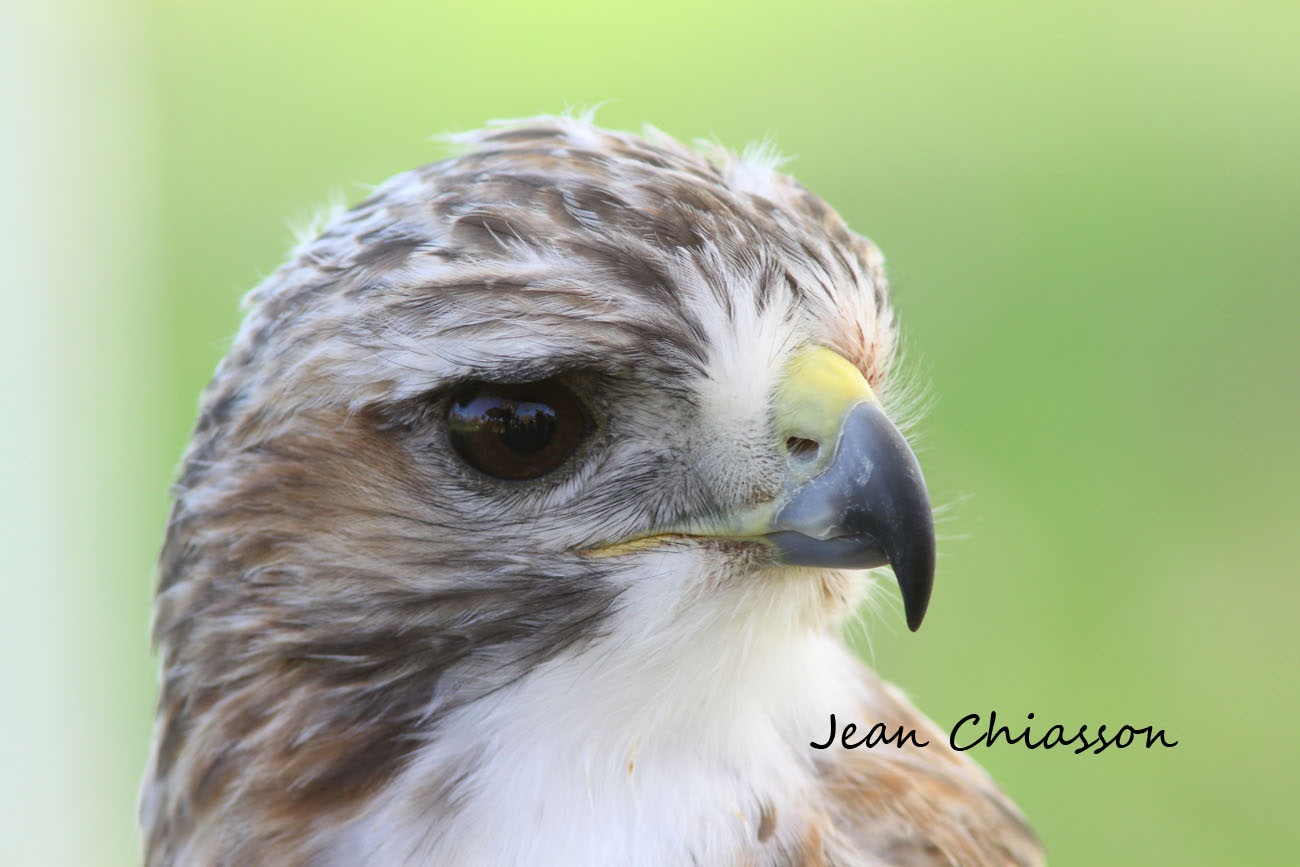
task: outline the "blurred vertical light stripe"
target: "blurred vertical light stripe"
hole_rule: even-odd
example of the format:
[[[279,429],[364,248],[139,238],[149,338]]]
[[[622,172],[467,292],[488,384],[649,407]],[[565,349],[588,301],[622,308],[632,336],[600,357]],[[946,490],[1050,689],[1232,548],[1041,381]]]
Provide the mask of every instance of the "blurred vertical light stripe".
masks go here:
[[[4,584],[0,632],[5,669],[0,859],[4,865],[119,865],[139,862],[133,822],[134,787],[145,753],[151,669],[145,638],[153,542],[129,525],[145,513],[163,513],[168,462],[159,458],[158,439],[140,419],[157,418],[157,287],[151,268],[156,219],[156,129],[143,10],[127,2],[7,0],[0,10],[0,188],[0,255],[5,311],[0,342],[4,382],[2,565]]]

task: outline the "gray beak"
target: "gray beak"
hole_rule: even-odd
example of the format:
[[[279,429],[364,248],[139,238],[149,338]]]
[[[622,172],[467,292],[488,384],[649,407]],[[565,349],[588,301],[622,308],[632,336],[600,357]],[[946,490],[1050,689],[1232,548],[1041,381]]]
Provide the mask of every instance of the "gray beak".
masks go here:
[[[933,583],[936,549],[931,506],[919,463],[902,435],[875,402],[863,402],[852,408],[844,419],[830,466],[795,490],[779,513],[767,538],[778,548],[782,561],[794,565],[860,569],[891,565],[901,590],[909,630],[917,631],[925,615]]]

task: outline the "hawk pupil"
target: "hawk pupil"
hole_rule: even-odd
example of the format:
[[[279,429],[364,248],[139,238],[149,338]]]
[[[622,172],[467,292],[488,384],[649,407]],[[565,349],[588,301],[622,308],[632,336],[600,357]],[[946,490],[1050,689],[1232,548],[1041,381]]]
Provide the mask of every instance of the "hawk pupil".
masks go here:
[[[507,405],[489,412],[502,420],[501,437],[507,448],[519,454],[533,454],[544,448],[552,438],[557,424],[555,411],[549,406],[543,403],[522,400],[517,403]]]

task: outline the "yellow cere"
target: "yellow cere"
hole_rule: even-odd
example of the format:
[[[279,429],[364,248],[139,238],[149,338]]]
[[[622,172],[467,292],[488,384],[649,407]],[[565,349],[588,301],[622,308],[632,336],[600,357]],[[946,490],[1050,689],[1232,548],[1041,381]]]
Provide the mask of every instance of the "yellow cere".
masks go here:
[[[824,347],[812,346],[800,350],[787,362],[782,381],[775,395],[774,408],[777,428],[783,437],[801,437],[821,443],[834,443],[848,410],[860,403],[876,401],[875,395],[859,370],[844,357]]]

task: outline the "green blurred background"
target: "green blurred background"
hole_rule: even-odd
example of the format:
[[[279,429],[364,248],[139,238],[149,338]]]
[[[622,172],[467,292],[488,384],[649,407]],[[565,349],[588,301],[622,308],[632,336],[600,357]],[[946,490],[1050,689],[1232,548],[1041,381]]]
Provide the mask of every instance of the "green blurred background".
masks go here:
[[[1004,746],[972,752],[1028,812],[1057,864],[1297,864],[1299,593],[1295,578],[1300,270],[1300,16],[1295,3],[1098,2],[1079,4],[871,2],[611,3],[61,2],[6,1],[0,27],[3,174],[4,612],[3,865],[127,865],[136,861],[133,803],[149,735],[155,669],[146,644],[152,564],[167,509],[166,489],[193,420],[197,396],[239,322],[238,298],[278,264],[291,241],[285,221],[304,220],[333,194],[352,202],[389,175],[441,155],[430,134],[608,100],[597,119],[616,128],[650,122],[682,138],[713,137],[736,147],[768,135],[795,160],[788,167],[887,253],[912,359],[935,399],[922,431],[923,461],[937,500],[948,503],[939,579],[926,628],[908,635],[896,603],[868,628],[876,664],[944,727],[968,712],[997,711],[1006,722],[1163,726],[1180,746],[1082,756]]]

